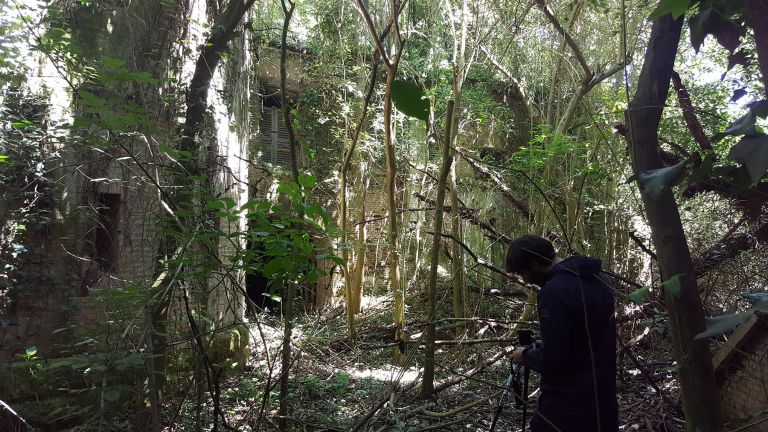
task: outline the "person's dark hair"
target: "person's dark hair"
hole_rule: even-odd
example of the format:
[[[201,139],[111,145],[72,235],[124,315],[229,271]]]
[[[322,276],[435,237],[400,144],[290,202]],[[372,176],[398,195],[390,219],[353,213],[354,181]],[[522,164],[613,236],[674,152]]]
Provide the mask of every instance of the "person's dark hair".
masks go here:
[[[551,264],[555,257],[555,252],[552,243],[541,237],[533,235],[524,235],[514,240],[509,247],[506,257],[506,270],[511,273],[517,273],[521,271],[530,270],[537,264]]]

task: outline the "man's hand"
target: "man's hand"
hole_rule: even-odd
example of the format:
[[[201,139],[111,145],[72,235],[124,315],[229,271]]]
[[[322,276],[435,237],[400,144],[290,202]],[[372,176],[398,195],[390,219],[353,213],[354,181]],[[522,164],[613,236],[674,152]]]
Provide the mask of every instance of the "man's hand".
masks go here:
[[[523,353],[525,349],[525,347],[516,347],[513,351],[510,356],[511,361],[514,363],[522,363],[523,361]]]

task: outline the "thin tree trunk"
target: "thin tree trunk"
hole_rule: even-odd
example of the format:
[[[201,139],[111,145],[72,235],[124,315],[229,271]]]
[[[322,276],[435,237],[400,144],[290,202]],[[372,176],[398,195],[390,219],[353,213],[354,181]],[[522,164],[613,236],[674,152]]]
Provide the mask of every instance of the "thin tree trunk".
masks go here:
[[[677,361],[687,428],[692,431],[719,431],[721,423],[718,413],[711,357],[706,340],[694,340],[694,336],[705,329],[704,312],[698,290],[694,267],[673,193],[668,188],[657,195],[650,195],[646,189],[640,188],[662,276],[667,281],[679,276],[680,290],[665,289],[665,302],[670,322],[674,354]],[[684,18],[674,20],[669,14],[654,22],[638,84],[638,88],[626,114],[635,173],[662,168],[662,163],[659,151],[658,130],[663,108],[667,99],[671,77]]]
[[[437,308],[437,269],[439,261],[443,222],[443,211],[447,178],[451,169],[452,161],[450,146],[454,105],[453,101],[449,101],[446,110],[446,119],[445,132],[442,155],[442,162],[438,181],[433,234],[428,290],[429,311],[427,316],[426,341],[426,347],[423,377],[421,391],[421,397],[426,398],[430,397],[434,389],[435,345],[435,326],[434,321]]]
[[[349,225],[348,220],[347,189],[347,177],[356,146],[358,142],[360,133],[364,125],[369,104],[374,91],[379,63],[377,59],[378,54],[374,52],[374,61],[371,68],[371,74],[369,80],[368,89],[361,110],[359,118],[352,135],[350,146],[346,151],[340,172],[340,187],[339,194],[340,210],[339,208],[342,239],[343,245],[348,242]],[[355,314],[359,312],[359,307],[354,307],[354,285],[350,276],[349,267],[349,256],[348,249],[346,247],[341,251],[344,262],[344,290],[347,309],[347,321],[352,343],[356,342]]]
[[[452,124],[450,130],[450,147],[456,147],[461,108],[463,86],[468,70],[466,59],[466,47],[468,24],[468,9],[467,0],[462,0],[461,27],[458,44],[454,52],[453,93],[455,104],[452,111]],[[461,240],[461,215],[457,211],[452,213],[451,233],[454,239],[452,246],[453,265],[452,270],[453,275],[452,284],[453,312],[455,318],[464,318],[465,310],[463,290],[463,250],[461,246],[456,240]],[[450,190],[451,206],[455,209],[459,208],[457,185],[456,164],[450,164]],[[449,148],[450,158],[454,157],[452,152]]]
[[[289,410],[288,398],[289,394],[289,380],[292,348],[291,344],[293,325],[293,306],[296,288],[293,281],[286,281],[285,288],[286,293],[283,304],[284,330],[282,350],[279,404],[279,426],[281,431],[285,432],[289,430],[289,424],[288,420]],[[292,124],[290,104],[288,99],[286,87],[287,73],[287,37],[293,12],[296,4],[289,0],[282,0],[281,4],[284,15],[284,20],[282,30],[280,72],[280,87],[281,103],[284,117],[284,121],[288,134],[291,162],[291,168],[294,182],[299,185],[299,167],[297,142]],[[303,218],[303,214],[298,214],[299,218]]]
[[[560,103],[557,99],[559,99],[562,80],[562,72],[566,47],[565,39],[561,36],[557,54],[557,61],[549,88],[550,90],[545,116],[546,123],[554,127],[555,125],[555,112]],[[581,12],[584,1],[580,0],[574,9],[568,21],[568,31],[572,30]]]
[[[382,35],[377,32],[372,19],[363,0],[356,0],[356,6],[368,29],[373,43],[387,68],[387,74],[383,102],[384,129],[386,164],[388,223],[388,259],[390,274],[390,285],[394,301],[393,317],[395,332],[395,338],[399,343],[395,350],[394,356],[396,362],[401,363],[404,359],[405,342],[404,337],[404,294],[400,288],[400,273],[398,253],[398,238],[397,211],[395,191],[396,174],[394,144],[392,133],[392,111],[391,86],[396,76],[397,69],[405,43],[401,39],[398,21],[402,4],[396,0],[391,1],[390,25],[394,30],[394,41],[392,45],[396,47],[394,56],[390,56],[384,46]],[[384,33],[388,34],[389,26]]]
[[[363,284],[367,250],[367,225],[365,221],[366,213],[366,193],[368,180],[365,171],[365,166],[361,163],[359,185],[360,183],[357,233],[357,239],[352,282],[353,290],[353,310],[356,314],[361,312],[361,301],[363,290]]]
[[[398,255],[398,232],[395,182],[396,171],[394,145],[392,134],[392,113],[391,86],[396,74],[396,67],[389,67],[387,77],[384,98],[384,127],[386,159],[387,204],[388,214],[388,243],[389,247],[388,256],[390,286],[394,301],[393,320],[395,328],[395,340],[404,342],[404,328],[405,324],[404,311],[404,295],[400,287],[400,269]],[[404,344],[400,344],[395,349],[395,361],[402,362],[404,353]]]

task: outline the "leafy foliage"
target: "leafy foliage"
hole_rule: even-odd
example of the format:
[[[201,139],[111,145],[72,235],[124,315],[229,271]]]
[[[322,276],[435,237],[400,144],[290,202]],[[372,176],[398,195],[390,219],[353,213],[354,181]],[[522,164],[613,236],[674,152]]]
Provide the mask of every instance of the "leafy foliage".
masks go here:
[[[691,4],[691,0],[661,0],[649,17],[652,20],[654,20],[668,14],[671,14],[673,18],[677,18],[685,14]]]
[[[682,178],[687,161],[683,161],[672,166],[644,172],[638,174],[638,181],[640,188],[646,192],[649,196],[656,198],[665,190],[669,189],[678,183]]]
[[[424,90],[419,86],[411,82],[399,80],[392,81],[391,90],[392,100],[396,108],[404,114],[425,121],[429,121],[429,116],[430,102],[425,96]]]

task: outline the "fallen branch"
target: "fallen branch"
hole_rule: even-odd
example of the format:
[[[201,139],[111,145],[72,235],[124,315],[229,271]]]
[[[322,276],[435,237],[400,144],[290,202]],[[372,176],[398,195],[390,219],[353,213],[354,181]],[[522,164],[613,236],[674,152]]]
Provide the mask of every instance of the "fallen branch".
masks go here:
[[[455,377],[436,386],[433,394],[437,393],[464,381],[483,371],[484,369],[500,360],[500,359],[508,357],[513,351],[514,347],[510,346],[511,347],[505,347],[498,353],[487,359],[477,366]]]
[[[351,430],[352,432],[356,432],[366,425],[375,414],[380,410],[398,393],[406,392],[415,387],[418,381],[416,380],[410,383],[398,391],[396,388],[391,394],[385,398],[383,398],[370,410],[359,420],[354,425]]]
[[[480,405],[500,395],[504,390],[500,390],[495,393],[489,396],[484,397],[469,403],[446,412],[441,413],[430,411],[425,410],[423,413],[428,416],[432,417],[443,418],[455,415],[463,412]]]
[[[460,245],[473,259],[478,264],[498,274],[500,274],[509,279],[523,286],[526,284],[516,275],[505,271],[486,260],[477,256],[467,245],[459,240],[455,239],[452,235],[443,233],[440,237],[448,238]],[[425,231],[429,234],[434,235],[434,232],[430,231]]]
[[[479,227],[487,232],[486,236],[490,239],[496,241],[500,241],[506,244],[513,242],[509,237],[503,234],[499,234],[492,225],[477,218],[472,210],[465,207],[459,208],[459,214],[460,218],[471,224]],[[435,201],[417,192],[413,192],[413,196],[428,205],[432,206],[431,209],[434,209]],[[452,215],[453,209],[451,206],[444,206],[443,211]]]

